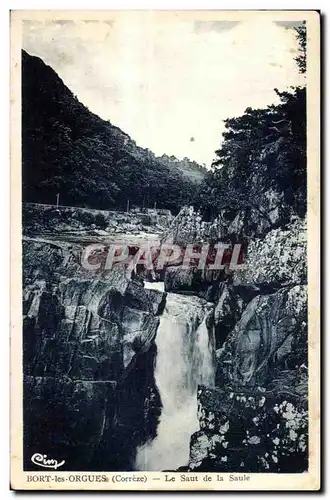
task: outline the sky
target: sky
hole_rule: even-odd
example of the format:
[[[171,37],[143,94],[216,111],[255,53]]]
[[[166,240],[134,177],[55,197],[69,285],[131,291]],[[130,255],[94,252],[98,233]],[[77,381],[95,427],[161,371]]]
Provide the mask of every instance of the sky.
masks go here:
[[[298,23],[280,21],[274,22],[267,18],[250,19],[242,21],[202,21],[178,16],[154,18],[150,12],[118,13],[114,20],[102,21],[24,21],[23,48],[32,55],[38,56],[54,69],[69,88],[90,110],[128,133],[138,145],[151,150],[157,155],[168,154],[180,158],[187,157],[209,167],[221,142],[225,119],[241,115],[247,107],[260,108],[278,102],[274,88],[283,89],[303,83],[294,60],[298,47],[292,27]]]

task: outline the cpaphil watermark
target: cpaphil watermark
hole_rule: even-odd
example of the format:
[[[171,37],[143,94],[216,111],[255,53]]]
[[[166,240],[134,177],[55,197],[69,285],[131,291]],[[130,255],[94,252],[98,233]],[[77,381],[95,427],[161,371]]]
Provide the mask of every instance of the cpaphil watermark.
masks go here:
[[[221,270],[227,268],[234,271],[243,265],[243,251],[242,244],[232,244],[219,243],[212,245],[208,243],[201,245],[188,244],[184,247],[172,244],[155,244],[147,242],[141,245],[132,245],[120,243],[115,243],[107,245],[99,243],[89,245],[83,250],[81,258],[81,263],[84,268],[91,271],[102,270],[109,270],[120,266],[124,266],[131,270],[141,269],[141,267],[149,271],[161,271],[166,267],[176,265],[183,269],[196,268],[202,270]]]

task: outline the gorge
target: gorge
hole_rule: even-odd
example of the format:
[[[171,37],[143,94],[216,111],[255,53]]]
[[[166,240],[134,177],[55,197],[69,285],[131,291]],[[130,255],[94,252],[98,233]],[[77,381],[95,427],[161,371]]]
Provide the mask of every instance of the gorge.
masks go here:
[[[223,143],[212,169],[207,171],[193,162],[168,156],[156,157],[151,151],[138,147],[126,133],[91,113],[62,82],[53,70],[39,59],[23,52],[22,75],[23,236],[22,241],[23,374],[24,470],[39,470],[30,457],[42,453],[65,462],[62,470],[83,471],[116,471],[153,470],[232,473],[265,472],[299,473],[308,470],[308,344],[306,190],[306,93],[304,88],[278,94],[280,103],[263,109],[247,109],[242,117],[227,119]],[[128,241],[129,245],[152,239],[182,246],[207,243],[243,244],[244,265],[238,269],[185,269],[179,264],[167,263],[165,269],[153,276],[121,267],[110,269],[86,269],[80,264],[85,245]],[[61,192],[61,205],[51,205]],[[287,124],[281,130],[273,126],[274,122]]]
[[[227,274],[222,271],[182,270],[179,266],[166,268],[163,282],[149,282],[138,276],[128,277],[124,269],[88,271],[79,264],[84,241],[108,241],[112,238],[125,238],[125,232],[112,234],[114,213],[103,212],[107,225],[104,233],[88,225],[96,215],[91,210],[89,223],[82,223],[81,209],[60,209],[57,218],[67,221],[66,210],[70,211],[72,220],[80,220],[80,229],[64,232],[59,221],[51,233],[44,228],[44,208],[27,206],[23,242],[24,384],[25,470],[38,470],[30,459],[36,453],[56,454],[69,470],[170,470],[234,472],[306,470],[308,448],[306,270],[305,260],[306,242],[304,223],[296,219],[286,228],[273,229],[265,237],[252,239],[249,244],[244,268]],[[188,234],[198,213],[184,210],[174,219],[168,219],[158,236],[171,234],[174,241]],[[144,238],[154,237],[160,226],[145,226]],[[116,214],[116,219],[126,217],[122,227],[135,221],[137,216]],[[212,225],[203,225],[203,231],[209,231]],[[38,235],[31,230],[38,227]]]

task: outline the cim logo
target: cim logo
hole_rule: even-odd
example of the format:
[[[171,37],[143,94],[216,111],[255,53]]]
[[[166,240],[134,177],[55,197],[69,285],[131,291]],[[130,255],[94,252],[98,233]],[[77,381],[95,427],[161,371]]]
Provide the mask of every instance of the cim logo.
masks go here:
[[[47,455],[44,455],[39,453],[35,453],[31,458],[31,461],[36,465],[46,468],[53,469],[57,469],[63,465],[64,465],[65,461],[66,460],[62,460],[61,463],[54,459],[47,458]]]

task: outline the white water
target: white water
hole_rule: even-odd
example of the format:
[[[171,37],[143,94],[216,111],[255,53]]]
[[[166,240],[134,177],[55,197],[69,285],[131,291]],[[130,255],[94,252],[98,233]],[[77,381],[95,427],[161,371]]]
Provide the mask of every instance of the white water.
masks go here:
[[[158,290],[159,291],[164,292],[164,282],[145,282],[145,288],[148,289]]]
[[[137,454],[136,469],[148,471],[174,470],[181,466],[188,465],[190,436],[199,429],[197,414],[197,384],[214,385],[214,369],[212,348],[205,322],[205,302],[197,297],[168,293],[165,310],[161,318],[156,338],[157,352],[155,376],[163,407],[155,439],[140,447]],[[148,283],[146,287],[160,290],[160,283]]]

